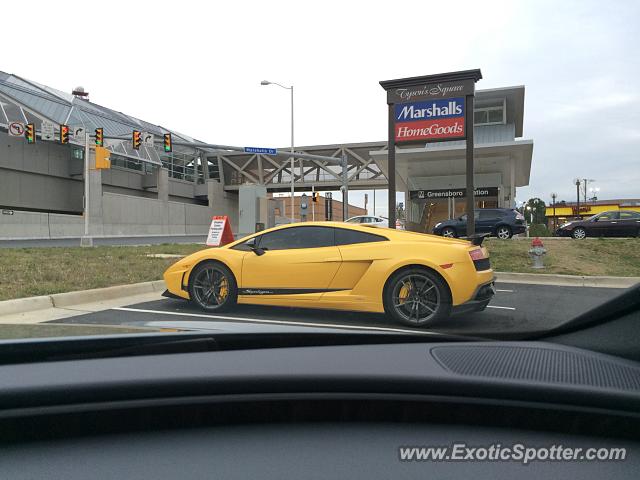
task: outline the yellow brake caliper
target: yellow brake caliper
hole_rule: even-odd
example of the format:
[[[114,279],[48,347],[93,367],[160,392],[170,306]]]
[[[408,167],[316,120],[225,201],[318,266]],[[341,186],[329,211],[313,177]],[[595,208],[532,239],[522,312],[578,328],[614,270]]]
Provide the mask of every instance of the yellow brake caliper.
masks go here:
[[[411,283],[404,282],[399,292],[399,299],[401,302],[401,304],[404,304],[407,298],[408,298],[411,291]]]
[[[219,291],[219,297],[220,301],[222,301],[227,298],[228,290],[228,285],[227,280],[225,277],[221,283]]]

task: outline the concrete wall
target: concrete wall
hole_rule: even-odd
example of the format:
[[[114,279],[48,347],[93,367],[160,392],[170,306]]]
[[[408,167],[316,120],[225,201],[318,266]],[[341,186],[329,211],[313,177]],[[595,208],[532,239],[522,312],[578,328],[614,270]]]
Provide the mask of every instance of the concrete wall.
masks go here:
[[[82,235],[84,231],[84,221],[82,216],[76,215],[55,214],[21,211],[13,211],[13,215],[0,214],[0,239],[15,238],[47,238],[71,236],[78,237]]]
[[[70,212],[80,212],[82,208],[82,194],[83,188],[81,180],[70,178],[73,163],[70,147],[50,142],[39,142],[33,145],[28,145],[23,138],[9,136],[4,132],[0,132],[0,206],[36,210],[44,210]]]
[[[216,180],[207,180],[209,207],[213,215],[225,215],[229,217],[233,233],[234,232],[238,232],[239,218],[239,197],[237,193],[227,192],[224,189],[224,185]]]
[[[103,197],[103,216],[102,220],[104,235],[144,235],[167,234],[206,234],[211,221],[212,214],[209,207],[175,202],[162,202],[157,200],[138,197],[133,197],[104,192]]]
[[[167,202],[167,209],[157,200],[107,193],[103,193],[102,220],[92,224],[92,234],[110,236],[207,234],[212,215],[210,207],[173,202]],[[12,215],[0,214],[0,239],[21,238],[44,238],[79,237],[84,234],[84,217],[80,215],[52,214],[14,210]]]
[[[0,132],[0,206],[19,209],[54,211],[66,213],[82,213],[83,186],[82,182],[83,160],[72,157],[72,149],[77,148],[70,145],[61,145],[55,142],[38,141],[35,145],[28,145],[23,138],[13,137],[4,132]],[[157,189],[143,189],[144,173],[115,166],[110,169],[102,171],[102,182],[106,191],[134,196],[157,198]],[[168,188],[171,197],[196,204],[194,197],[195,183],[176,179],[169,179]]]

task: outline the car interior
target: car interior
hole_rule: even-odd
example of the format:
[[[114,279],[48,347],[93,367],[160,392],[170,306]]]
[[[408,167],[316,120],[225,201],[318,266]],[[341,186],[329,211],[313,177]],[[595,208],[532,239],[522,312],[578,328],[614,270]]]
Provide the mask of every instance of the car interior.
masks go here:
[[[550,331],[482,339],[429,333],[403,334],[340,331],[266,332],[250,336],[220,333],[152,334],[0,342],[0,419],[2,475],[6,478],[53,478],[86,478],[89,465],[99,478],[196,478],[223,476],[229,478],[335,477],[384,478],[401,473],[408,478],[425,478],[422,462],[389,462],[406,445],[443,445],[463,438],[471,444],[511,443],[615,446],[638,452],[637,433],[640,427],[640,347],[632,335],[640,318],[640,286]],[[516,472],[517,463],[431,462],[427,473],[434,476],[491,478]],[[517,470],[519,478],[537,478],[552,471],[555,477],[594,478],[606,462],[540,463]],[[623,462],[607,465],[616,478],[636,478],[640,459],[632,454]]]

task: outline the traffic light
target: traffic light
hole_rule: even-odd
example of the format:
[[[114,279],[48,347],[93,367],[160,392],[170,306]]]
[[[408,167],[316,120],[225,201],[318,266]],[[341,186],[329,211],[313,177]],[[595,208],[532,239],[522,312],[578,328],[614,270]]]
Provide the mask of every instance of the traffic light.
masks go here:
[[[96,146],[95,151],[95,169],[109,169],[111,165],[109,155],[110,157],[110,152],[105,148],[100,146]]]
[[[319,192],[313,192],[312,196],[312,200],[315,204],[316,203],[319,201]]]
[[[140,148],[142,141],[141,132],[137,130],[134,130],[132,136],[132,144],[133,148],[137,150]]]
[[[68,144],[69,142],[69,127],[66,125],[60,125],[60,142],[63,144]]]
[[[168,153],[173,151],[172,150],[172,138],[171,133],[166,133],[168,134],[164,134],[164,151]]]
[[[95,131],[95,145],[99,147],[103,147],[104,145],[104,137],[103,128],[96,128]]]
[[[35,131],[35,127],[33,123],[30,123],[25,125],[25,137],[27,141],[28,144],[34,144],[36,141]]]

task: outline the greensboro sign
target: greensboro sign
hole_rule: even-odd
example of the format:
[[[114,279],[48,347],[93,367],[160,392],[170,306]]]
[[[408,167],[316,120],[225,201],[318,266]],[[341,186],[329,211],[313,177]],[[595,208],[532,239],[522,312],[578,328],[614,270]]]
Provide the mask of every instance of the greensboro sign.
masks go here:
[[[456,188],[454,189],[421,190],[414,190],[410,191],[410,199],[414,200],[446,198],[461,198],[466,197],[466,188]],[[482,187],[474,190],[474,197],[493,197],[498,195],[498,187]]]

